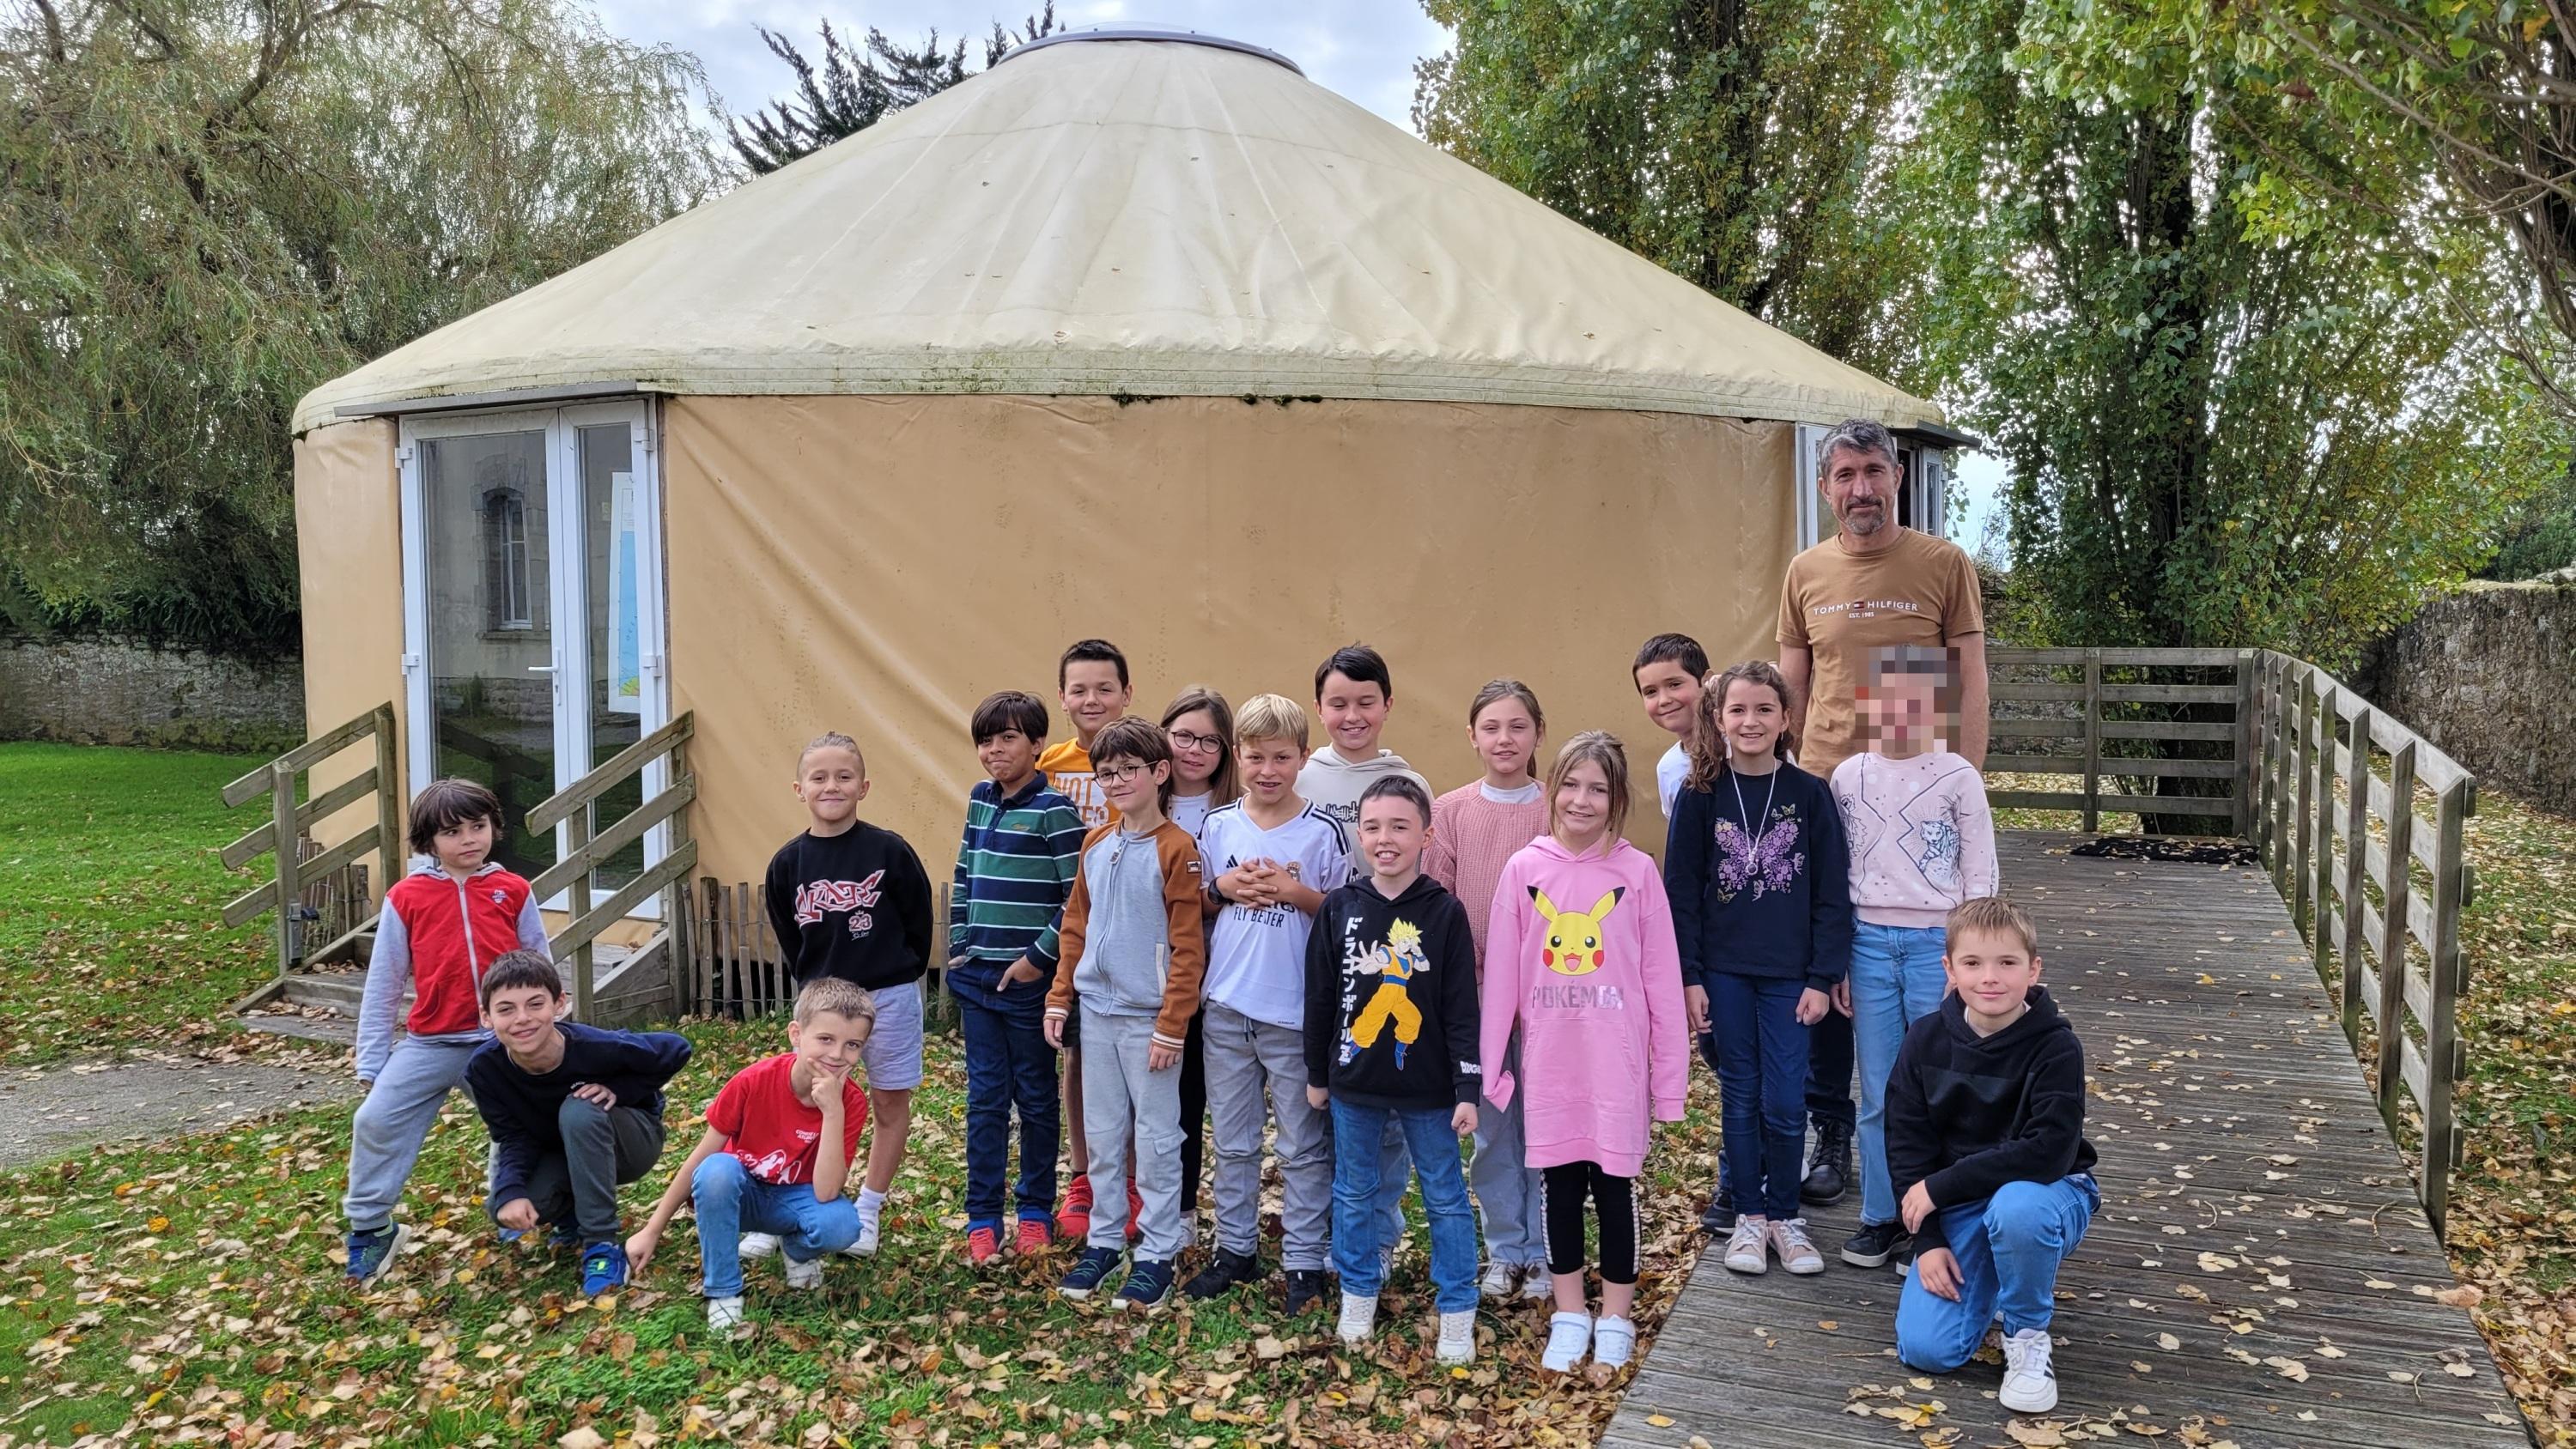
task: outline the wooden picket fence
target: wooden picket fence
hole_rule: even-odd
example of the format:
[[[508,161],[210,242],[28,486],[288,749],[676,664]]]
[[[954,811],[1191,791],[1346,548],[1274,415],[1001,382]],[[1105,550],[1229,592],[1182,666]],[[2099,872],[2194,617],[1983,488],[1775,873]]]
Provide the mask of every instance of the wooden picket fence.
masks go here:
[[[695,927],[691,934],[692,951],[682,983],[695,1014],[744,1019],[786,1012],[793,1004],[796,985],[769,919],[764,884],[747,882],[728,885],[712,877],[701,877],[695,899]],[[934,962],[924,982],[926,1012],[934,1022],[947,1019],[941,967]],[[935,934],[944,942],[950,890],[944,883],[935,889],[933,921]]]

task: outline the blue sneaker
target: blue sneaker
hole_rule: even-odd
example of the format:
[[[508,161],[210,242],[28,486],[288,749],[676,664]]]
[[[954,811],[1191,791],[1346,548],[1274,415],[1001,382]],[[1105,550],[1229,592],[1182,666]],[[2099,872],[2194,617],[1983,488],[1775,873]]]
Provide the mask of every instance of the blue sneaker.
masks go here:
[[[524,1238],[524,1230],[504,1226],[498,1229],[498,1237],[501,1244],[515,1246]]]
[[[1170,1300],[1174,1279],[1174,1265],[1168,1260],[1137,1259],[1117,1296],[1115,1306],[1122,1310],[1153,1312],[1161,1310]]]
[[[1088,1248],[1071,1271],[1059,1282],[1058,1289],[1061,1296],[1076,1301],[1087,1299],[1097,1291],[1105,1277],[1118,1267],[1124,1256],[1120,1249],[1106,1247]]]
[[[585,1295],[595,1297],[616,1291],[626,1285],[628,1272],[628,1258],[622,1246],[611,1241],[592,1244],[583,1254],[581,1264],[583,1276],[582,1288]]]
[[[407,1226],[397,1223],[371,1232],[351,1232],[347,1238],[347,1277],[353,1285],[371,1282],[384,1274],[393,1264],[412,1233]]]
[[[581,1240],[577,1229],[569,1223],[559,1223],[551,1225],[544,1245],[549,1249],[560,1250],[579,1246]]]

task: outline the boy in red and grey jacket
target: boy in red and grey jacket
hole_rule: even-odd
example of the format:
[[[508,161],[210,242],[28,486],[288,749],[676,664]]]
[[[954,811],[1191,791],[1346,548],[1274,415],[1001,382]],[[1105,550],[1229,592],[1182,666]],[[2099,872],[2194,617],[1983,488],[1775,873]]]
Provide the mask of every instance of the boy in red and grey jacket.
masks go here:
[[[491,1036],[480,1024],[479,980],[486,967],[514,948],[549,953],[539,910],[528,881],[488,859],[502,829],[502,807],[491,791],[470,781],[449,779],[431,783],[411,804],[408,844],[423,860],[386,892],[362,998],[356,1053],[357,1077],[368,1095],[355,1115],[344,1215],[348,1218],[347,1274],[354,1283],[374,1279],[394,1262],[410,1232],[391,1217],[428,1131],[451,1090],[461,1085],[472,1052]],[[403,1036],[395,1040],[394,1019],[406,984],[416,993]]]

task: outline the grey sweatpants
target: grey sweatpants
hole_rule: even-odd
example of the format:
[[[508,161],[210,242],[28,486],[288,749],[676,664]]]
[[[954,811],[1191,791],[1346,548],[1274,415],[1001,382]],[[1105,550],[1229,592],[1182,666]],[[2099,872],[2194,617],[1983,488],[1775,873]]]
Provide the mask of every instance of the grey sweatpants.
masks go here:
[[[487,1038],[480,1035],[457,1038],[404,1037],[396,1041],[353,1121],[348,1185],[342,1209],[353,1231],[370,1232],[387,1227],[425,1140],[450,1091],[461,1088],[468,1059]]]
[[[583,1245],[623,1241],[616,1187],[642,1179],[659,1159],[665,1143],[666,1129],[660,1116],[644,1108],[621,1106],[606,1110],[578,1097],[567,1096],[557,1112],[563,1150],[541,1156],[529,1174],[524,1192],[543,1223],[573,1225]],[[496,1196],[487,1199],[487,1212],[496,1219],[505,1203]]]
[[[1179,1119],[1179,1065],[1153,1072],[1147,1063],[1155,1025],[1153,1016],[1106,1015],[1082,1006],[1083,1110],[1090,1154],[1090,1179],[1096,1205],[1088,1236],[1088,1247],[1120,1250],[1124,1248],[1127,1181],[1132,1159],[1141,1206],[1136,1255],[1142,1259],[1170,1263],[1188,1243],[1190,1237],[1179,1207],[1180,1153],[1184,1138]]]
[[[1289,1270],[1323,1270],[1327,1263],[1332,1204],[1333,1163],[1329,1115],[1308,1103],[1303,1031],[1262,1022],[1212,1002],[1205,1007],[1203,1034],[1206,1086],[1216,1157],[1213,1188],[1218,1246],[1225,1251],[1254,1256],[1259,1238],[1261,1161],[1265,1101],[1277,1124],[1276,1148],[1283,1182],[1282,1266]]]
[[[1524,1094],[1515,1094],[1508,1108],[1496,1108],[1489,1102],[1480,1103],[1470,1178],[1482,1220],[1487,1262],[1516,1267],[1543,1268],[1547,1260],[1541,1172],[1527,1168],[1523,1114]],[[1505,1057],[1504,1069],[1517,1074],[1517,1039]]]

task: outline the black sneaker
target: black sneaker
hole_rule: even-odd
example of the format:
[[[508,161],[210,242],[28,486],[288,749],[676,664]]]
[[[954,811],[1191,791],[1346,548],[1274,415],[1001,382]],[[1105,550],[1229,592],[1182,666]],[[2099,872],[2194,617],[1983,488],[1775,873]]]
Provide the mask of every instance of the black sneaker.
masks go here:
[[[1194,1300],[1213,1299],[1242,1284],[1256,1283],[1264,1276],[1256,1256],[1219,1249],[1210,1264],[1187,1283],[1183,1291]]]
[[[1866,1224],[1841,1247],[1840,1256],[1845,1263],[1859,1268],[1876,1268],[1884,1266],[1896,1257],[1901,1247],[1910,1246],[1910,1236],[1898,1220],[1880,1224]]]
[[[1323,1271],[1314,1269],[1292,1270],[1286,1273],[1285,1313],[1291,1316],[1310,1310],[1322,1302],[1326,1294],[1327,1280]]]
[[[1722,1189],[1720,1195],[1713,1197],[1700,1214],[1698,1220],[1702,1229],[1714,1235],[1722,1237],[1732,1233],[1738,1218],[1737,1211],[1726,1205],[1727,1199]]]
[[[1838,1121],[1820,1120],[1816,1124],[1816,1141],[1808,1172],[1800,1186],[1800,1200],[1807,1205],[1824,1206],[1839,1202],[1847,1193],[1850,1174],[1852,1136],[1851,1127]]]
[[[1096,1292],[1105,1278],[1119,1266],[1125,1255],[1117,1248],[1093,1247],[1086,1250],[1076,1264],[1059,1282],[1058,1291],[1065,1298],[1077,1301],[1086,1299]]]
[[[1159,1311],[1168,1303],[1173,1289],[1174,1265],[1170,1260],[1136,1259],[1113,1305],[1119,1309],[1149,1312]]]

